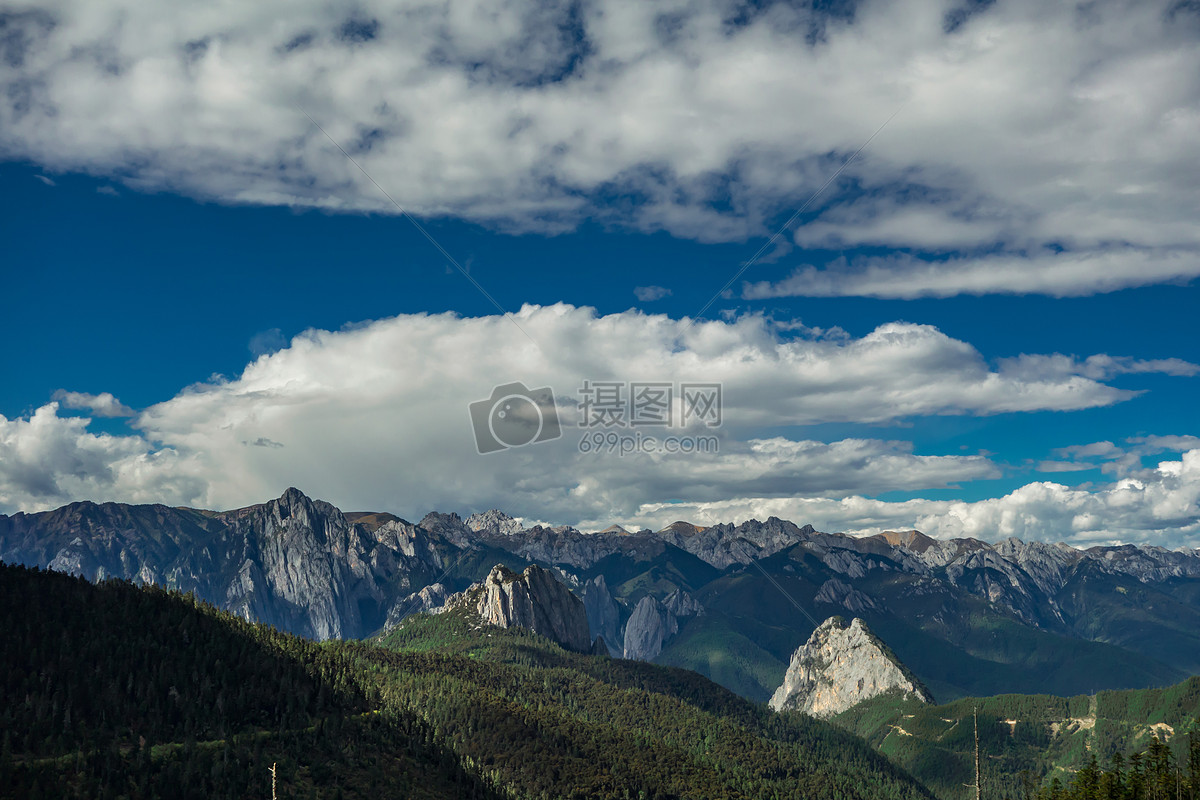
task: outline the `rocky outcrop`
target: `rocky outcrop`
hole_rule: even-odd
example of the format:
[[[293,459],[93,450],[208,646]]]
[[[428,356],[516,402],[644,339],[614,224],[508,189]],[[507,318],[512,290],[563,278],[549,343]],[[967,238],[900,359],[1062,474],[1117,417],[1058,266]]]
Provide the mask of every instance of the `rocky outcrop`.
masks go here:
[[[656,657],[662,650],[667,640],[678,632],[678,623],[676,617],[657,599],[647,595],[639,601],[626,625],[623,652],[625,658],[649,661]]]
[[[466,527],[475,532],[487,536],[511,536],[521,533],[524,529],[518,520],[499,510],[493,509],[488,511],[471,515],[465,522]]]
[[[610,593],[603,575],[597,575],[583,584],[581,591],[591,636],[604,638],[605,642],[619,642],[620,618],[620,608]]]
[[[840,617],[831,617],[816,629],[807,642],[794,653],[782,684],[770,699],[770,706],[777,711],[798,710],[815,717],[829,718],[864,701],[888,692],[914,697],[926,703],[933,701],[930,693],[899,661],[886,645],[873,634],[861,619],[855,618],[848,624]]]
[[[878,604],[869,596],[863,592],[840,580],[833,578],[824,583],[820,588],[814,598],[814,602],[821,602],[840,606],[853,613],[859,613],[869,610],[878,610]]]
[[[448,601],[453,605],[466,605],[479,615],[484,623],[504,628],[521,627],[550,638],[566,648],[580,652],[589,652],[591,644],[586,613],[582,602],[549,571],[535,565],[529,567],[522,573],[517,573],[502,565],[496,565],[481,583],[475,584],[459,596]]]
[[[664,607],[678,619],[703,614],[703,606],[690,593],[678,588],[666,596],[663,601]]]
[[[390,630],[398,625],[404,618],[417,613],[441,613],[450,595],[442,583],[435,583],[397,601],[389,611],[384,627],[385,630]]]
[[[444,513],[431,512],[424,517],[418,525],[421,529],[438,535],[451,542],[458,547],[463,548],[471,546],[478,538],[475,532],[465,524],[458,514],[454,513],[442,514]]]

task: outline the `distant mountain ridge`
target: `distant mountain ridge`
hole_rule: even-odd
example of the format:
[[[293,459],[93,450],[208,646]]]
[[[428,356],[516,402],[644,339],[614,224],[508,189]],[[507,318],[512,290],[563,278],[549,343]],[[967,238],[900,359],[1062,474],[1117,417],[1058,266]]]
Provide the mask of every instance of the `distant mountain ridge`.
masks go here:
[[[780,683],[791,654],[814,630],[810,620],[847,612],[864,618],[940,698],[1003,691],[1072,693],[1163,684],[1200,672],[1200,552],[1131,545],[1086,548],[1009,539],[992,544],[976,539],[935,540],[917,531],[888,532],[867,538],[823,532],[776,518],[702,527],[681,521],[655,531],[585,533],[569,527],[525,526],[496,509],[467,517],[433,512],[415,524],[381,512],[349,514],[290,488],[278,499],[226,513],[147,505],[76,503],[48,512],[0,516],[0,560],[76,573],[93,580],[113,576],[190,591],[237,615],[317,639],[365,637],[481,580],[498,563],[519,572],[534,564],[556,571],[563,583],[589,602],[590,637],[603,636],[609,649],[698,670],[751,697],[765,700]],[[674,593],[688,599],[688,612],[655,613]],[[629,630],[628,623],[646,597],[653,598]]]

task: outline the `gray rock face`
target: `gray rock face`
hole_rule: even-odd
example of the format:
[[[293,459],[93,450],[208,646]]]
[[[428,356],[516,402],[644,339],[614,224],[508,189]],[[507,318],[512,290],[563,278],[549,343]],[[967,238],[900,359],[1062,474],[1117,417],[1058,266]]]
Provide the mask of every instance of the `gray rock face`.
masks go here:
[[[488,511],[471,515],[465,522],[466,526],[474,532],[489,536],[511,536],[521,533],[524,529],[518,520],[499,510],[493,509]]]
[[[678,522],[658,532],[656,536],[693,554],[712,565],[722,569],[736,563],[747,564],[754,560],[767,557],[797,543],[804,541],[815,532],[809,524],[801,528],[790,522],[771,516],[766,522],[751,520],[739,525],[722,524],[704,528]]]
[[[450,596],[442,583],[435,583],[401,599],[390,609],[384,627],[385,631],[396,627],[405,617],[419,613],[441,613]]]
[[[447,514],[432,512],[424,517],[417,526],[426,531],[437,534],[461,548],[469,547],[477,538],[476,533],[465,524],[458,514],[454,513]]]
[[[825,582],[820,588],[814,598],[815,601],[841,606],[853,613],[858,613],[868,610],[879,610],[879,606],[870,596],[846,583],[834,578]]]
[[[659,600],[647,595],[638,603],[626,625],[623,652],[625,658],[649,661],[658,655],[669,638],[678,632],[678,623],[676,618]]]
[[[317,639],[367,636],[382,626],[395,601],[433,583],[449,556],[460,549],[436,533],[396,520],[375,528],[350,523],[338,509],[290,488],[279,498],[263,504],[225,512],[118,504],[76,503],[51,512],[0,518],[0,560],[53,567],[94,580],[110,576],[186,590],[242,617]]]
[[[589,652],[591,643],[584,603],[548,571],[533,564],[520,574],[497,564],[482,582],[474,585],[450,603],[466,604],[478,613],[482,622],[504,628],[522,627],[547,637],[567,648],[580,652]]]
[[[928,703],[933,701],[930,693],[898,660],[858,617],[848,624],[841,617],[831,617],[815,630],[808,641],[794,653],[782,684],[770,699],[770,706],[777,711],[798,710],[815,717],[828,718],[881,694],[896,691]]]
[[[581,592],[592,638],[603,637],[605,642],[619,642],[620,608],[610,593],[603,575],[598,575],[584,583]]]
[[[677,618],[681,618],[693,616],[703,613],[703,606],[689,593],[681,589],[674,589],[663,601],[664,607]]]

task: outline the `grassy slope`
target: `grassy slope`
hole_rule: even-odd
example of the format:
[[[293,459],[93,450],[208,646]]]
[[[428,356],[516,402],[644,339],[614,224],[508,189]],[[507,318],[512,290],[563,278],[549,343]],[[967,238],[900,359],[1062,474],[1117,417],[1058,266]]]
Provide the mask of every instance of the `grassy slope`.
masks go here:
[[[946,798],[967,798],[972,791],[963,786],[973,781],[973,708],[978,708],[981,745],[985,756],[984,777],[994,795],[1018,793],[1022,770],[1030,770],[1035,783],[1083,766],[1094,753],[1103,765],[1115,751],[1126,755],[1145,748],[1153,735],[1166,733],[1174,750],[1181,751],[1187,735],[1197,732],[1200,709],[1200,676],[1176,685],[1165,688],[1100,692],[1094,696],[1004,695],[978,699],[968,697],[945,705],[927,706],[916,701],[882,697],[856,707],[835,718],[835,722],[860,735]]]
[[[654,661],[659,664],[695,670],[735,693],[758,702],[765,702],[783,681],[787,663],[761,647],[741,632],[736,622],[717,612],[710,612],[687,621],[677,637],[673,638]]]

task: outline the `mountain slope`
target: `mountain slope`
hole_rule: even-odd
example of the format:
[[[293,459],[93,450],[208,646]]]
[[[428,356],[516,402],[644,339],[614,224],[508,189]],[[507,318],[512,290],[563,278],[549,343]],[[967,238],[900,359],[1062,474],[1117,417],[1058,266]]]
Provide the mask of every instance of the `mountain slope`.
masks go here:
[[[682,797],[931,798],[924,788],[856,738],[825,723],[779,717],[690,672],[569,652],[530,631],[486,626],[465,604],[436,616],[412,616],[386,637],[386,647],[362,642],[314,643],[249,623],[178,594],[114,581],[95,586],[78,578],[0,565],[0,635],[4,635],[0,713],[4,734],[0,763],[0,795],[16,797],[269,797],[269,765],[278,763],[281,797],[567,797],[571,798]]]
[[[77,578],[0,564],[0,731],[0,796],[19,798],[59,797],[237,798],[270,796],[270,765],[277,764],[281,797],[377,797],[380,788],[418,798],[497,797],[451,753],[436,742],[433,732],[415,713],[394,708],[381,715],[377,686],[335,650],[249,623],[177,593],[110,580],[96,586]]]
[[[637,662],[571,653],[523,629],[480,628],[471,610],[461,606],[438,615],[412,617],[382,639],[382,644],[396,653],[386,662],[415,676],[414,693],[436,728],[455,731],[454,747],[487,761],[519,783],[545,792],[551,776],[570,777],[569,784],[580,797],[603,797],[618,790],[617,781],[635,779],[646,797],[872,797],[925,796],[924,790],[856,740],[829,725],[801,717],[782,717],[731,693],[695,673]],[[505,730],[505,738],[494,752],[478,747],[461,721],[466,709],[488,721],[474,723]]]
[[[1156,736],[1165,740],[1179,763],[1187,763],[1186,752],[1191,737],[1200,735],[1200,676],[1162,689],[1104,691],[1092,696],[1006,695],[983,698],[966,698],[945,705],[931,706],[886,696],[867,701],[835,717],[832,721],[866,738],[882,752],[912,772],[945,799],[973,797],[974,768],[973,710],[977,708],[986,792],[989,796],[1021,796],[1026,776],[1036,786],[1057,777],[1064,781],[1093,757],[1104,766],[1115,752],[1127,756],[1145,749]]]

